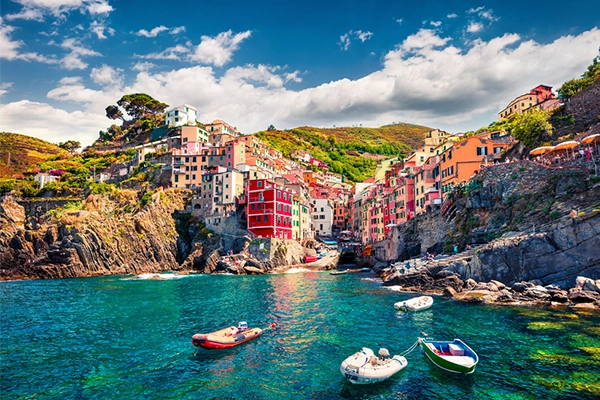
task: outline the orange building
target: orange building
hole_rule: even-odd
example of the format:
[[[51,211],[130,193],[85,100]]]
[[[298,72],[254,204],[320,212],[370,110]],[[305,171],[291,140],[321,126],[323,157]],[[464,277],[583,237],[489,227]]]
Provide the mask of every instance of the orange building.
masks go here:
[[[479,135],[466,138],[456,143],[450,148],[443,152],[440,157],[440,166],[442,195],[444,196],[453,189],[454,185],[467,182],[486,165],[492,164],[500,158],[502,152],[512,146],[513,138],[503,132],[487,132]]]

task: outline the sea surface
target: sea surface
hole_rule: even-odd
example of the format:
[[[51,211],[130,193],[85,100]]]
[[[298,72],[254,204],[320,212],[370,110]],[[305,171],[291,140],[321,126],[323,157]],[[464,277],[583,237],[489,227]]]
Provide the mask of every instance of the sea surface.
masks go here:
[[[0,282],[0,399],[506,399],[600,399],[600,319],[599,315],[554,310],[471,305],[436,296],[432,309],[417,313],[397,312],[392,305],[413,295],[382,287],[380,281],[368,273],[337,275],[299,270],[295,273],[258,276],[197,275],[181,276],[165,274],[161,280],[119,276],[63,280]],[[349,384],[339,372],[340,362],[363,347],[388,349],[392,355],[405,351],[422,335],[441,340],[462,339],[481,356],[475,374],[459,377],[436,368],[419,349],[407,355],[408,366],[385,382],[363,386]],[[198,350],[190,344],[192,335],[234,325],[245,320],[252,327],[267,328],[262,337],[229,350]],[[273,321],[278,327],[274,330],[268,328]]]

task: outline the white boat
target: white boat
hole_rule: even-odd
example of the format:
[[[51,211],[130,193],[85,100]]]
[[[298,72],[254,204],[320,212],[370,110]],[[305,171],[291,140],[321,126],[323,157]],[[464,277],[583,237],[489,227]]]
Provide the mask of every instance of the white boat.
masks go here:
[[[340,367],[341,372],[352,384],[367,384],[379,382],[387,379],[408,365],[405,357],[396,355],[389,359],[389,353],[387,349],[381,348],[379,352],[380,357],[376,357],[371,349],[367,348],[362,348],[362,350],[352,355],[343,361]]]
[[[421,296],[419,297],[412,298],[408,300],[395,303],[394,306],[397,309],[409,311],[419,311],[424,310],[430,308],[433,304],[433,298],[430,296]]]

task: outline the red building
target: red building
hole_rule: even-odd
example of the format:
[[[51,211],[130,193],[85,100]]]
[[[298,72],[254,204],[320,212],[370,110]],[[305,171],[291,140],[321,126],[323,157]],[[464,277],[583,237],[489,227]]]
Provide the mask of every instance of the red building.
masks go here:
[[[249,180],[246,192],[247,201],[246,210],[248,230],[255,235],[259,237],[273,237],[285,239],[292,239],[292,192],[288,189],[284,188],[276,183],[267,179]]]

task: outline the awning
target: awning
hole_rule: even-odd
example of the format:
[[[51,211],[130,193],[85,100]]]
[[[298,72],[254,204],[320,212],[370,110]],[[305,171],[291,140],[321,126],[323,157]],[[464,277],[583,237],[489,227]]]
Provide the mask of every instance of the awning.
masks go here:
[[[570,149],[578,146],[580,143],[576,141],[567,141],[558,144],[555,146],[554,147],[553,151],[560,150]]]
[[[534,149],[530,151],[530,155],[541,155],[551,151],[556,147],[552,146],[543,146]]]
[[[589,136],[588,136],[583,139],[582,138],[582,143],[587,143],[585,144],[591,143],[596,141],[600,141],[600,134],[594,134]]]

